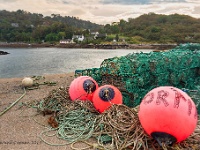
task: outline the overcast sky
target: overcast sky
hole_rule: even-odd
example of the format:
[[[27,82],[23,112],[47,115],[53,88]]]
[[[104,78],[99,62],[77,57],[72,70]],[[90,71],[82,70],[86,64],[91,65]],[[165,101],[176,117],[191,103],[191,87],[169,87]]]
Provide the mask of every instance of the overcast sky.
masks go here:
[[[108,24],[119,21],[121,19],[127,20],[129,18],[135,18],[143,14],[148,14],[146,13],[153,12],[159,14],[166,14],[166,15],[175,13],[189,15],[196,18],[200,18],[200,0],[0,0],[0,9],[2,10],[15,11],[19,9],[27,11],[33,13],[39,13],[45,16],[51,16],[51,14],[59,14],[63,16],[71,16],[78,17],[84,20],[88,20],[94,23],[103,24]]]

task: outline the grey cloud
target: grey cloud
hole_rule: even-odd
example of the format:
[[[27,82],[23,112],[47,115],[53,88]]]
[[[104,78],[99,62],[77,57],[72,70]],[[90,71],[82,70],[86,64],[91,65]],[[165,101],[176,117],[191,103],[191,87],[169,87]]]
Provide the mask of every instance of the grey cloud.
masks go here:
[[[69,4],[69,1],[67,0],[46,0],[47,3],[52,3],[59,4],[57,3]]]
[[[64,0],[61,2],[64,4],[68,4],[70,3]]]
[[[84,0],[58,0],[60,3],[65,4],[71,4],[75,5],[86,4],[91,4],[89,5],[94,4],[98,4],[98,1],[96,0],[86,0],[88,1]],[[49,0],[52,1],[57,1],[55,0]]]
[[[167,3],[171,2],[169,3],[178,2],[186,2],[186,0],[100,0],[101,3],[106,4],[122,4],[126,5],[135,4],[145,4],[160,3],[164,3],[169,2]]]
[[[1,0],[1,2],[6,3],[11,3],[9,2],[13,3],[11,2],[16,2],[20,0]]]
[[[123,0],[100,0],[100,3],[107,4],[127,4],[125,5],[134,4],[145,4],[149,3],[149,0],[125,0],[127,1]]]

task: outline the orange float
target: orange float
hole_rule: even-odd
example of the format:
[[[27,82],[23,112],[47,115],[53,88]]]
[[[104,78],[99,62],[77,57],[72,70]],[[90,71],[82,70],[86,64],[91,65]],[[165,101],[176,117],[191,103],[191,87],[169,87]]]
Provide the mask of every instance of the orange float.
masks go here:
[[[156,140],[157,140],[160,145],[163,143],[170,145],[174,143],[180,142],[184,140],[193,133],[196,127],[198,118],[197,117],[197,110],[195,105],[191,98],[187,94],[181,90],[177,88],[170,86],[162,86],[152,90],[146,94],[142,101],[140,105],[139,113],[138,113],[141,124],[145,131]]]
[[[111,85],[105,85],[100,87],[94,92],[93,101],[94,107],[101,113],[102,113],[107,109],[113,104],[122,104],[122,95],[120,91],[115,87]]]
[[[71,83],[69,89],[69,95],[72,101],[73,100],[78,100],[76,99],[83,100],[88,100],[92,101],[93,94],[96,89],[98,88],[98,84],[97,83],[92,77],[86,76],[82,76],[75,78]]]

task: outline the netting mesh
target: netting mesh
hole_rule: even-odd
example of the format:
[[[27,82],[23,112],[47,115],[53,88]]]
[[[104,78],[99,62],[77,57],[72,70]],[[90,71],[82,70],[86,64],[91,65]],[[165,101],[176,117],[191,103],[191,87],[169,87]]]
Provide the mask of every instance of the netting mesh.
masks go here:
[[[173,49],[164,52],[136,53],[131,53],[125,56],[117,57],[106,59],[101,63],[100,68],[94,68],[82,70],[75,70],[75,76],[85,75],[93,77],[97,81],[99,85],[111,84],[119,88],[122,93],[123,97],[123,103],[130,107],[134,107],[139,105],[144,96],[151,90],[156,87],[161,86],[173,86],[182,89],[190,95],[195,103],[198,109],[198,113],[200,114],[200,54],[200,44],[183,44]]]

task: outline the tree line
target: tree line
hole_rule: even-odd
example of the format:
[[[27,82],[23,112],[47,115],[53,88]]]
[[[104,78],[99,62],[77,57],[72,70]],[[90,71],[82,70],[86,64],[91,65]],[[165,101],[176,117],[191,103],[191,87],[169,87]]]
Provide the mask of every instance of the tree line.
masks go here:
[[[3,42],[29,42],[54,41],[58,41],[63,38],[71,38],[73,34],[81,34],[85,32],[90,29],[98,29],[102,27],[101,25],[96,24],[89,21],[85,21],[74,17],[67,16],[63,17],[58,14],[53,14],[50,16],[45,16],[45,17],[41,14],[26,12],[28,11],[19,10],[10,12],[5,10],[1,10],[3,11],[0,11],[0,41]]]
[[[197,19],[187,15],[174,14],[170,15],[164,15],[152,13],[148,13],[150,14],[145,14],[140,16],[137,18],[131,18],[130,17],[128,21],[120,20],[120,22],[116,25],[106,25],[105,28],[108,33],[114,33],[119,34],[126,37],[131,37],[131,41],[137,43],[137,42],[164,43],[179,43],[192,42],[199,43],[200,41],[200,19]]]
[[[74,34],[83,34],[86,38],[85,42],[96,43],[112,42],[114,38],[117,42],[121,39],[127,43],[135,44],[144,43],[180,43],[191,42],[200,43],[200,19],[194,18],[190,16],[186,15],[175,14],[169,15],[164,15],[152,13],[144,14],[136,18],[129,18],[126,22],[123,18],[118,22],[114,22],[110,24],[102,25],[96,24],[89,21],[82,20],[75,17],[65,16],[64,17],[58,14],[51,14],[51,16],[43,16],[42,14],[32,13],[26,11],[20,10],[9,12],[11,11],[2,10],[0,13],[0,42],[27,42],[31,43],[40,42],[57,42],[62,39],[71,39]],[[107,37],[103,39],[94,40],[90,38],[90,31],[97,31],[103,34],[107,33]]]

